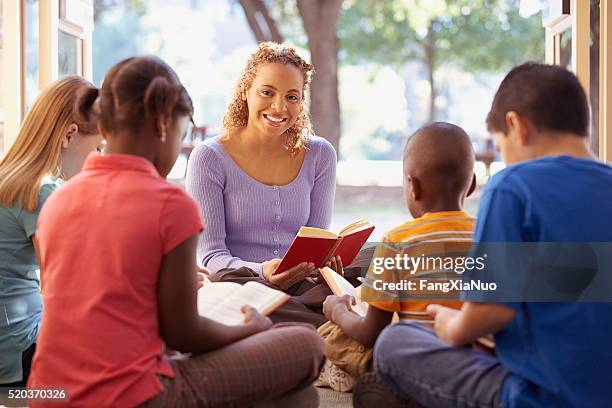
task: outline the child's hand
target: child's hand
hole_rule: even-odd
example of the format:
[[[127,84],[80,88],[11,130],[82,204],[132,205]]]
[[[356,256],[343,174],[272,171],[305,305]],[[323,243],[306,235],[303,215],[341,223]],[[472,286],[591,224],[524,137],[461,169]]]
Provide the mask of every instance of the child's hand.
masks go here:
[[[458,310],[435,304],[431,304],[426,307],[426,312],[431,316],[434,321],[434,331],[438,337],[452,345],[454,345],[452,339],[452,331],[453,327],[452,323],[455,317],[459,315],[460,311]]]
[[[210,272],[205,268],[198,265],[196,271],[197,275],[198,289],[202,287],[204,285],[205,277],[209,276]]]
[[[245,316],[245,326],[249,327],[252,330],[251,335],[269,329],[272,325],[272,321],[267,317],[260,314],[257,310],[250,306],[245,305],[240,309]]]
[[[262,263],[262,273],[265,279],[276,286],[281,290],[285,290],[297,283],[302,281],[307,277],[311,276],[315,272],[314,264],[303,262],[292,268],[278,274],[273,274],[281,262],[281,259],[273,259]]]
[[[355,300],[352,296],[348,295],[339,296],[333,295],[329,295],[326,299],[323,304],[323,312],[326,318],[330,321],[335,322],[334,317],[335,314],[345,312],[349,312],[351,309],[351,305],[356,304]]]
[[[204,284],[205,279],[205,275],[199,272],[197,274],[197,281],[198,289],[202,288]]]

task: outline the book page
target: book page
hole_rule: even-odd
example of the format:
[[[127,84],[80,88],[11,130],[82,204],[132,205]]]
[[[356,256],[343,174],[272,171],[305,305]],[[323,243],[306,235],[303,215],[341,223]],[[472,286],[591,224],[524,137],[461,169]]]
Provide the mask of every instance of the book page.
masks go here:
[[[217,305],[215,308],[204,313],[202,316],[226,325],[237,325],[241,324],[244,320],[244,315],[241,310],[242,304],[239,306],[230,302],[224,302]]]
[[[305,237],[324,238],[332,239],[336,239],[339,237],[330,231],[323,229],[311,227],[302,226],[298,232],[297,236]]]
[[[338,235],[340,236],[344,236],[360,231],[364,230],[373,226],[374,225],[364,219],[360,219],[346,226],[340,231]]]
[[[197,302],[198,312],[201,316],[205,316],[220,303],[232,295],[243,286],[239,284],[230,282],[212,282],[206,278],[205,278],[203,286],[198,291]]]
[[[269,287],[257,282],[252,281],[245,284],[239,294],[240,294],[239,300],[244,303],[241,305],[248,305],[256,309],[262,314],[268,306],[276,302],[281,298],[289,297],[283,292]]]
[[[233,293],[229,294],[222,299],[211,309],[201,315],[227,325],[236,325],[241,324],[244,320],[244,315],[241,310],[244,305],[248,305],[254,308],[259,312],[264,315],[269,313],[289,298],[289,295],[256,282],[249,282],[237,289],[233,287]]]
[[[355,312],[361,316],[365,316],[367,311],[368,304],[360,299],[360,289],[352,286],[352,284],[330,268],[326,267],[321,269],[321,273],[335,295],[341,296],[347,294],[356,299],[356,304],[351,307]]]

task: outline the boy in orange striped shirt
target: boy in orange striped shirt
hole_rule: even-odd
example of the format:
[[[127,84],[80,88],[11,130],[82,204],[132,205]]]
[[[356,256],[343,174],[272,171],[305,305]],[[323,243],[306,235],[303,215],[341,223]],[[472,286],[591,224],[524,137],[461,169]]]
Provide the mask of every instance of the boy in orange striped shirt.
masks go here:
[[[327,350],[333,350],[340,331],[362,345],[355,348],[357,352],[372,353],[366,349],[372,346],[381,331],[390,323],[395,311],[404,319],[411,318],[421,319],[425,314],[425,309],[434,294],[438,305],[441,294],[448,299],[458,299],[458,291],[438,292],[419,288],[419,278],[442,283],[451,281],[448,265],[460,265],[455,260],[468,254],[471,243],[474,218],[462,210],[465,198],[474,191],[476,183],[473,171],[474,154],[469,136],[459,127],[445,122],[436,122],[420,128],[408,140],[404,153],[404,186],[406,203],[414,220],[408,221],[385,234],[383,241],[376,249],[371,266],[362,289],[361,296],[370,306],[364,318],[351,311],[352,299],[348,296],[328,296],[323,306],[324,313],[328,320],[336,325],[323,327]],[[417,290],[385,290],[380,287],[382,283],[400,283],[412,277]],[[353,377],[363,372],[364,359],[357,359],[362,367],[353,367],[349,364],[338,364]],[[405,269],[383,266],[384,261],[400,259]],[[459,308],[461,303],[455,300],[443,303],[451,307]],[[332,388],[350,389],[351,384],[335,387],[332,380]],[[339,371],[328,362],[327,372]],[[338,363],[332,356],[331,363]]]

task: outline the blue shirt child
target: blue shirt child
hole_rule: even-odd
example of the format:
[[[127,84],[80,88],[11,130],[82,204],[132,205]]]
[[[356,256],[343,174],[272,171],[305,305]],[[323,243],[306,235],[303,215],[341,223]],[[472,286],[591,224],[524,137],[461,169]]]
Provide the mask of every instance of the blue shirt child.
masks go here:
[[[508,326],[495,335],[497,355],[501,362],[511,373],[504,382],[502,396],[504,407],[541,407],[574,406],[603,407],[612,404],[612,353],[608,350],[612,340],[612,303],[560,302],[524,302],[507,304],[516,310],[516,317]],[[612,243],[612,167],[599,162],[566,156],[559,156],[534,160],[511,166],[492,177],[486,188],[482,198],[474,236],[475,242],[601,242]],[[517,276],[519,280],[526,281],[526,276]]]

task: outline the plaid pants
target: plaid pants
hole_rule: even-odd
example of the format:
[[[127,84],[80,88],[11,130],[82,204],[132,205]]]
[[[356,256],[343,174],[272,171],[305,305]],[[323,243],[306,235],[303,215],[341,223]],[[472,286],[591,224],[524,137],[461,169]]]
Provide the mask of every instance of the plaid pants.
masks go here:
[[[171,364],[175,374],[174,378],[161,377],[165,390],[140,406],[149,408],[164,407],[248,407],[259,401],[268,400],[308,386],[317,378],[324,361],[323,342],[318,334],[310,324],[282,323],[275,325],[270,329],[214,351],[193,356],[183,360],[172,360]]]

